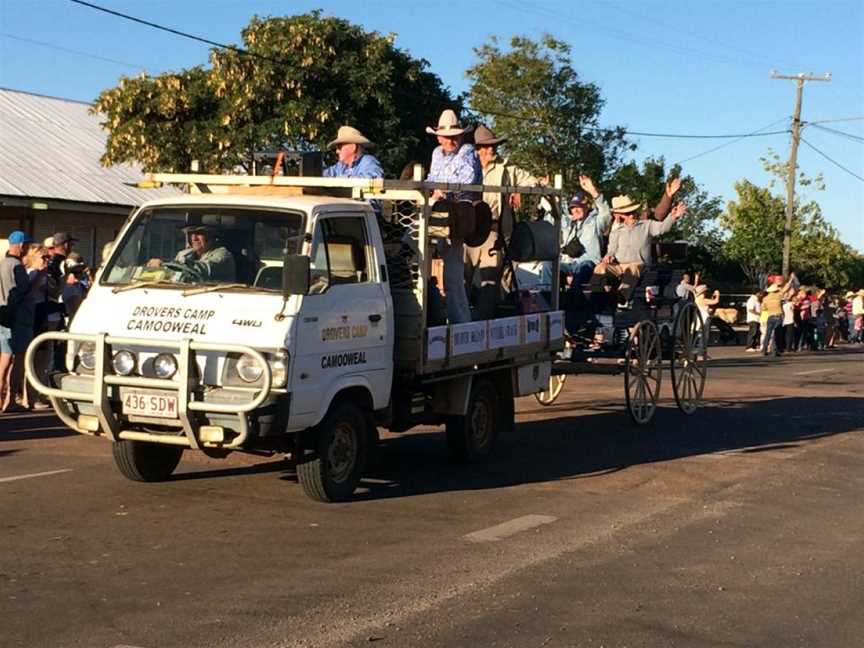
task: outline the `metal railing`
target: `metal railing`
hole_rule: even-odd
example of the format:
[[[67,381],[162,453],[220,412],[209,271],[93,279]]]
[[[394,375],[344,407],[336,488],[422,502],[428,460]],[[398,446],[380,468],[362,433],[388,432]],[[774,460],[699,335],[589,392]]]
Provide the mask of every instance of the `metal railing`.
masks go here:
[[[167,443],[199,449],[202,444],[199,436],[200,428],[191,413],[199,412],[236,415],[238,419],[238,434],[227,443],[217,443],[217,447],[232,448],[240,447],[248,437],[249,430],[247,414],[260,406],[270,394],[272,383],[271,369],[264,355],[253,348],[241,345],[201,342],[189,340],[170,341],[115,337],[103,333],[85,334],[62,332],[46,332],[36,337],[28,348],[25,357],[25,368],[27,380],[37,392],[49,398],[60,419],[68,426],[79,433],[92,434],[100,429],[114,440],[128,439]],[[192,399],[193,391],[202,386],[195,377],[195,351],[245,354],[253,358],[263,369],[261,384],[252,391],[254,397],[247,402],[236,404],[215,403]],[[174,436],[121,429],[121,422],[112,408],[108,390],[113,386],[177,391],[177,415],[185,436]],[[92,375],[81,373],[82,377],[93,379],[91,392],[75,391],[47,385],[40,380],[35,365],[38,347],[50,341],[89,343],[94,344],[94,366]],[[167,350],[175,352],[178,366],[175,375],[167,379],[119,375],[112,372],[109,348],[128,346]],[[84,427],[64,401],[88,403],[95,407],[98,429]]]

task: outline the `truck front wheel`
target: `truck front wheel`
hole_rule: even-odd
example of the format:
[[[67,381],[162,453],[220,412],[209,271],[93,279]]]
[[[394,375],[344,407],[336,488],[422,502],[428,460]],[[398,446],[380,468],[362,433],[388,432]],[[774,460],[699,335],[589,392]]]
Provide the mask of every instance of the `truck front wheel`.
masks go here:
[[[305,438],[297,458],[297,471],[298,479],[306,495],[315,500],[323,502],[336,502],[348,500],[352,495],[363,474],[368,453],[369,437],[363,412],[352,403],[344,402],[334,406],[314,431],[314,436]]]
[[[486,459],[491,453],[498,435],[500,424],[505,424],[502,408],[494,383],[486,378],[474,382],[466,415],[448,417],[445,428],[448,446],[452,458],[458,461],[473,463]]]
[[[128,440],[121,440],[112,444],[113,457],[116,465],[121,474],[132,481],[153,482],[163,481],[169,478],[178,465],[184,448],[177,446]]]

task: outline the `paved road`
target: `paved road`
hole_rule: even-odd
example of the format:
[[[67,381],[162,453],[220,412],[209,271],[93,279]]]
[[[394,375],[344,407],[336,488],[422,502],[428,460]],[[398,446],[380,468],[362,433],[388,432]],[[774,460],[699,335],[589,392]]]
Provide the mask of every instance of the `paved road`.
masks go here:
[[[685,418],[667,398],[650,426],[634,429],[623,410],[620,377],[572,377],[556,405],[544,409],[528,398],[520,401],[517,431],[502,441],[494,461],[477,469],[449,465],[441,433],[428,429],[385,440],[378,464],[354,503],[328,506],[307,501],[284,462],[237,456],[224,463],[186,456],[176,479],[164,484],[135,484],[116,474],[103,441],[68,434],[50,417],[30,415],[0,418],[0,645],[12,647],[139,647],[438,646],[854,646],[864,637],[864,387],[864,354],[848,350],[770,360],[720,348],[715,353],[705,409]]]

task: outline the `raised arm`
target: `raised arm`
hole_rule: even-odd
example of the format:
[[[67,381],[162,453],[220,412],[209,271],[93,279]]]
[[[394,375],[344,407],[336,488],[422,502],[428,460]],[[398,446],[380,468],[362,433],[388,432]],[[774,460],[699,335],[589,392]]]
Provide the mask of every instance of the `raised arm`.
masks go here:
[[[676,177],[667,182],[660,201],[654,210],[654,220],[661,221],[665,219],[672,204],[672,200],[680,188],[681,184],[680,178]]]

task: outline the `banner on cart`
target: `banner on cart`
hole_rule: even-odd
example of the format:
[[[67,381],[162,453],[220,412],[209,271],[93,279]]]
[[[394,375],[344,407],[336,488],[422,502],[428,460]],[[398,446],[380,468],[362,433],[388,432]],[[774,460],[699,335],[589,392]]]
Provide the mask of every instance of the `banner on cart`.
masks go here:
[[[463,354],[481,352],[487,350],[487,321],[479,321],[453,325],[450,327],[451,331],[451,351],[454,356]]]
[[[442,326],[430,327],[427,331],[427,354],[426,356],[428,360],[442,360],[446,357],[447,347],[447,338],[448,326]]]
[[[564,334],[564,317],[562,311],[556,311],[548,313],[549,331],[549,340],[555,340],[563,338]]]
[[[541,314],[530,314],[523,317],[524,342],[528,344],[540,342],[542,340],[541,323]]]
[[[489,321],[489,348],[500,348],[518,345],[519,341],[520,324],[519,317],[511,317],[499,319]]]

